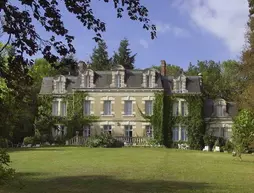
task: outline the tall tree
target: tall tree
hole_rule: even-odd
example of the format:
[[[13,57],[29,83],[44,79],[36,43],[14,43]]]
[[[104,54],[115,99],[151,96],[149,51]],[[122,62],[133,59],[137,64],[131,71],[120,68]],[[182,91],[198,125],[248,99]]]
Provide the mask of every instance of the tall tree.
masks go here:
[[[132,53],[129,47],[129,42],[125,37],[120,43],[120,45],[117,53],[116,51],[113,56],[113,65],[121,65],[126,69],[134,69],[135,58],[136,54],[132,55]]]
[[[73,43],[74,37],[69,32],[65,25],[62,17],[63,13],[63,6],[79,20],[84,27],[95,32],[96,34],[94,38],[97,41],[101,39],[101,33],[106,31],[106,24],[95,16],[91,6],[91,1],[83,0],[66,0],[62,1],[58,0],[45,0],[41,1],[35,0],[17,0],[18,6],[13,5],[13,0],[1,0],[0,7],[0,12],[3,17],[2,27],[3,29],[3,33],[9,37],[6,45],[11,42],[11,43],[16,49],[19,56],[18,59],[24,62],[24,54],[31,56],[41,52],[45,58],[51,61],[56,61],[58,57],[51,50],[55,49],[57,54],[64,56],[71,53],[75,53],[75,49],[72,43]],[[128,14],[129,18],[140,22],[143,24],[143,28],[150,31],[152,40],[156,35],[156,30],[155,26],[151,24],[148,16],[148,12],[147,8],[140,4],[140,0],[123,0],[125,1],[113,0],[111,1],[106,0],[98,2],[113,3],[118,18],[122,17],[125,10]],[[45,30],[53,35],[48,39],[43,39],[38,33],[33,21],[37,21]],[[65,39],[66,44],[60,40],[61,39]]]
[[[254,92],[254,52],[253,54],[254,46],[254,0],[248,0],[249,4],[249,20],[247,24],[248,28],[247,27],[246,40],[246,44],[244,49],[242,53],[241,59],[240,74],[240,78],[243,82],[242,87],[242,93],[237,97],[240,108],[254,109],[254,102],[253,98]]]
[[[63,57],[58,61],[56,65],[53,66],[57,69],[58,74],[67,75],[71,75],[76,76],[78,73],[78,62],[74,55],[73,54],[69,54],[69,55]]]
[[[111,70],[111,58],[110,60],[108,54],[107,50],[107,46],[105,42],[103,41],[102,41],[98,43],[98,47],[95,47],[93,50],[93,52],[91,58],[90,57],[91,62],[90,64],[92,69],[95,70]]]

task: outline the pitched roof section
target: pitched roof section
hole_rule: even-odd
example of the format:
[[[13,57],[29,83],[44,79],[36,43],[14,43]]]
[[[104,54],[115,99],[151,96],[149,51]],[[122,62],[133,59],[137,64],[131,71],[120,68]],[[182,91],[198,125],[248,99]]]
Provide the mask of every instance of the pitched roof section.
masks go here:
[[[134,88],[138,89],[139,88],[144,88],[142,87],[143,79],[143,75],[144,71],[142,70],[125,70],[125,82],[126,86],[125,89],[128,88]],[[94,71],[94,83],[95,85],[94,89],[100,89],[111,88],[110,85],[112,82],[112,71]],[[81,81],[81,77],[79,76],[71,76],[67,75],[69,76],[65,76],[67,81],[66,82],[66,87],[67,93],[71,93],[73,88],[77,89],[80,88]],[[54,77],[44,77],[42,83],[40,94],[51,94],[53,90],[53,81]],[[162,85],[161,76],[157,71],[156,76],[156,81],[155,79],[157,86],[153,88],[155,88],[163,89]],[[120,89],[122,88],[117,88]]]

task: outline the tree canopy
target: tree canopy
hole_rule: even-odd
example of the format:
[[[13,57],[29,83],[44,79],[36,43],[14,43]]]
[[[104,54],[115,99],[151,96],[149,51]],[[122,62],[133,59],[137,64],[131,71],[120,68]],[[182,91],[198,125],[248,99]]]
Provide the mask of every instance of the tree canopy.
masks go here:
[[[74,14],[78,20],[82,23],[84,27],[95,32],[94,40],[98,41],[102,39],[101,33],[106,31],[106,23],[101,20],[102,19],[97,18],[93,11],[90,0],[66,0],[62,1],[58,0],[45,0],[41,1],[33,0],[18,0],[15,2],[21,6],[14,5],[12,0],[2,0],[0,4],[0,12],[2,15],[2,26],[3,34],[8,35],[8,40],[6,44],[11,43],[11,45],[15,47],[17,54],[16,60],[20,60],[24,62],[24,54],[31,56],[41,52],[48,61],[55,62],[58,58],[57,54],[62,56],[66,56],[68,54],[75,53],[75,49],[73,43],[74,38],[66,27],[62,18],[63,11],[60,7],[61,5],[65,7],[69,13]],[[121,18],[123,16],[123,12],[127,12],[130,19],[138,21],[143,24],[143,28],[149,31],[152,39],[156,37],[156,29],[155,25],[151,24],[150,20],[148,17],[148,9],[141,4],[140,0],[111,0],[113,1],[104,0],[99,3],[113,3],[116,13],[117,18]],[[48,39],[43,39],[38,33],[33,21],[35,21],[41,25],[52,36]],[[53,49],[58,53],[54,55]],[[4,49],[3,47],[0,52]]]

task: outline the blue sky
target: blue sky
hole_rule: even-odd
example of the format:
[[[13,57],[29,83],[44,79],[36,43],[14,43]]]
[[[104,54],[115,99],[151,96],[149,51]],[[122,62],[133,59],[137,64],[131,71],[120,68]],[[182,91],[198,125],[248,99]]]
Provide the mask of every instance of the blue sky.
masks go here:
[[[221,61],[229,59],[238,59],[244,43],[245,26],[248,18],[248,9],[247,0],[166,0],[142,0],[142,2],[149,10],[150,18],[157,27],[157,38],[153,40],[150,39],[150,33],[142,28],[142,24],[136,21],[131,21],[126,17],[119,19],[116,18],[116,12],[113,8],[113,3],[104,3],[103,1],[93,0],[93,11],[96,16],[106,22],[107,27],[107,31],[102,34],[108,46],[108,51],[110,56],[118,49],[120,40],[126,37],[130,43],[130,47],[133,53],[137,53],[135,65],[138,68],[145,68],[154,65],[159,65],[162,59],[167,61],[167,63],[174,64],[186,68],[191,61],[194,65],[197,60],[210,60]],[[62,14],[66,26],[75,38],[74,44],[77,52],[76,56],[78,60],[88,60],[96,43],[92,39],[94,33],[84,28],[74,16],[70,14],[62,7]],[[39,33],[44,37],[48,36],[43,29],[36,25]]]

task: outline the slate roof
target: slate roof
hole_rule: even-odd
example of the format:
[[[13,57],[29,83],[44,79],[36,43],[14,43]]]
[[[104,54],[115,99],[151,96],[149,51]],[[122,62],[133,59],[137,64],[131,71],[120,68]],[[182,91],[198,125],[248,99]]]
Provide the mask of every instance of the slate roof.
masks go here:
[[[122,89],[134,88],[132,89],[144,88],[142,87],[143,79],[143,70],[126,70],[125,73],[125,81],[126,87]],[[112,83],[112,71],[95,71],[94,74],[94,80],[95,88],[93,89],[101,89],[110,88],[110,84]],[[73,87],[74,88],[80,88],[81,81],[81,77],[79,76],[73,76],[67,75],[69,76],[65,76],[67,81],[67,91],[68,93],[72,92]],[[51,94],[53,90],[53,81],[54,77],[44,77],[42,83],[40,94]],[[161,75],[158,73],[156,73],[156,81],[157,85],[156,89],[160,88],[163,89]]]

